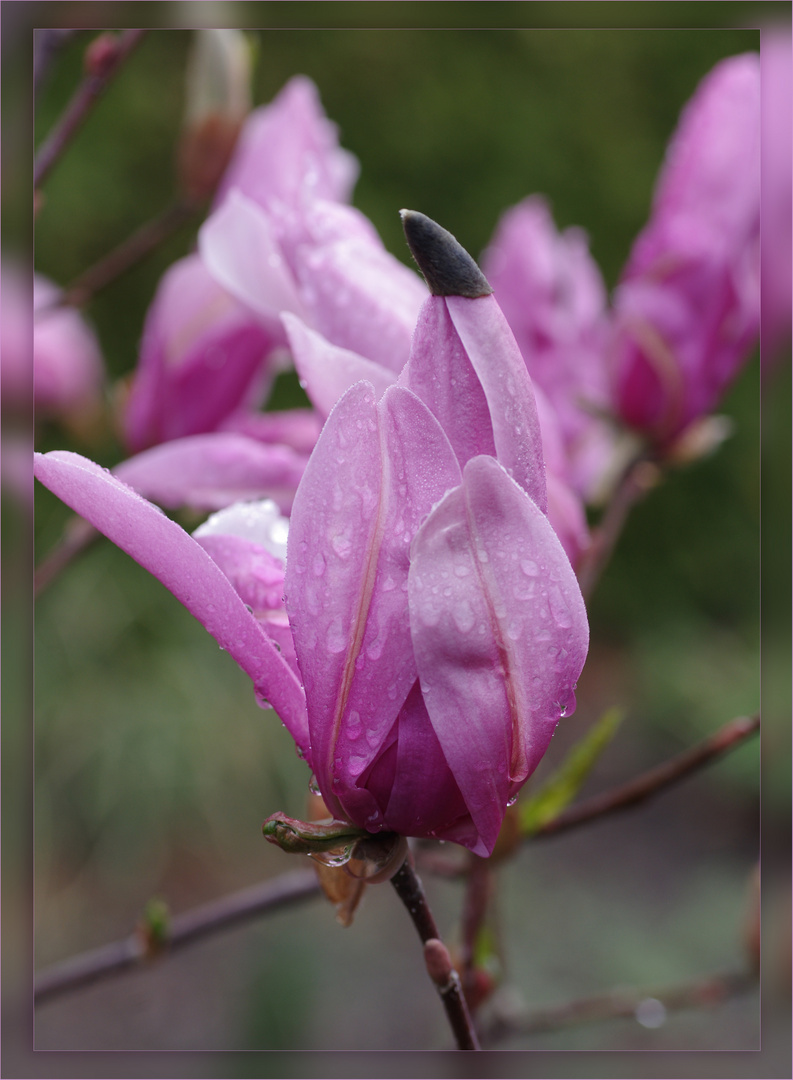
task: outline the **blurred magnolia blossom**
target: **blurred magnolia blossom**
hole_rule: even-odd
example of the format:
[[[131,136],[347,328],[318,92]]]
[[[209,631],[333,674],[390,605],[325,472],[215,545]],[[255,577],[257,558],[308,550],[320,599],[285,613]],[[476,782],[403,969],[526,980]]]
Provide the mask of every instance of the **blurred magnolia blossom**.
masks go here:
[[[574,227],[558,233],[545,200],[533,195],[503,214],[481,264],[514,334],[535,385],[542,390],[546,406],[539,411],[543,437],[549,443],[559,441],[550,427],[555,419],[562,445],[549,462],[549,470],[584,498],[592,497],[613,453],[613,430],[603,418],[609,409],[609,380],[604,360],[608,342],[609,322],[606,290],[598,267],[590,255],[586,235]]]
[[[238,495],[238,470],[259,458],[263,464],[257,489],[246,488],[248,497],[271,495],[287,510],[298,477],[320,430],[321,418],[304,409],[273,413],[260,413],[275,377],[287,360],[287,338],[280,319],[281,311],[293,311],[338,339],[369,350],[397,371],[404,365],[418,308],[426,293],[418,277],[386,252],[374,228],[363,215],[342,203],[349,197],[359,169],[355,158],[339,146],[335,127],[324,115],[315,86],[303,76],[292,79],[270,105],[254,111],[248,118],[216,196],[214,212],[202,230],[199,252],[177,262],[164,276],[146,319],[139,361],[125,406],[123,423],[128,447],[147,454],[123,466],[149,496],[168,488],[169,505],[178,505],[176,489],[187,468],[194,478],[198,473],[187,460],[197,443],[155,452],[156,445],[202,435],[201,450],[212,474],[212,492],[200,501],[200,507],[223,505],[218,471],[228,462],[231,468],[226,503]],[[263,448],[243,447],[241,437],[261,443]]]
[[[432,290],[420,313],[408,364],[397,382],[378,387],[364,378],[350,386],[331,410],[295,496],[283,569],[283,522],[269,503],[229,508],[189,535],[126,484],[79,455],[57,451],[35,457],[38,479],[159,578],[251,676],[259,701],[274,706],[313,772],[325,805],[336,818],[367,830],[454,840],[482,856],[492,852],[508,804],[541,760],[560,717],[575,709],[575,686],[589,647],[585,608],[572,567],[548,518],[542,441],[531,381],[514,338],[481,272],[450,235],[420,214],[404,212],[407,240]]]
[[[100,399],[104,377],[104,363],[96,334],[82,315],[73,309],[56,307],[61,289],[41,274],[33,274],[32,290],[26,287],[22,269],[5,260],[2,267],[2,378],[4,410],[19,409],[27,411],[32,403],[38,419],[76,417],[95,406]]]
[[[250,110],[251,59],[249,46],[244,34],[238,29],[209,29],[195,30],[187,70],[184,127],[178,150],[178,171],[182,189],[191,201],[202,202],[213,195],[233,153],[243,120]]]
[[[790,349],[793,283],[791,244],[793,229],[792,211],[793,197],[793,81],[791,77],[791,35],[789,27],[770,27],[762,32],[761,45],[762,144],[761,197],[761,262],[762,276],[761,355],[765,370],[781,359],[783,348]]]
[[[714,408],[757,342],[760,319],[760,56],[750,53],[723,60],[707,75],[684,110],[657,183],[650,220],[635,243],[614,298],[614,333],[609,356],[612,367],[614,407],[626,424],[642,433],[661,449],[668,448],[684,429]]]

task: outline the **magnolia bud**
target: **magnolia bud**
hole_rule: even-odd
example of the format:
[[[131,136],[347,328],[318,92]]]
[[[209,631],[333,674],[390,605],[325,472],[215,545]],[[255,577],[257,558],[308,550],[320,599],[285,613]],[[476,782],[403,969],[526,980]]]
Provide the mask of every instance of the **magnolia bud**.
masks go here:
[[[250,87],[251,67],[248,43],[241,31],[228,29],[200,29],[195,32],[193,49],[188,62],[184,132],[179,146],[178,161],[179,182],[186,196],[193,202],[204,202],[213,194],[231,158],[242,123],[250,108]]]

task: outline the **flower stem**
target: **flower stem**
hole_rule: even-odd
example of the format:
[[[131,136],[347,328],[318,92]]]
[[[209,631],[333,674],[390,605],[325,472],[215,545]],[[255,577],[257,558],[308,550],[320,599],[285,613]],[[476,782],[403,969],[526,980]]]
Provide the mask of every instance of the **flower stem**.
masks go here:
[[[479,1044],[463,993],[459,975],[453,967],[446,951],[440,940],[438,929],[424,893],[422,884],[415,872],[409,856],[391,880],[397,893],[405,906],[425,947],[425,958],[430,976],[435,983],[460,1050],[480,1050]]]

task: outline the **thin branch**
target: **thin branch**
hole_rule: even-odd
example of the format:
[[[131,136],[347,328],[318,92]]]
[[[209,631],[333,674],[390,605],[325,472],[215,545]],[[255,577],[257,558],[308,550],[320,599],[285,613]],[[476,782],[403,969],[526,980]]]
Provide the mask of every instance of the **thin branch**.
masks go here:
[[[757,716],[733,720],[697,746],[628,783],[569,809],[534,833],[529,839],[547,837],[634,805],[660,792],[739,745],[759,729],[761,718]],[[171,923],[166,948],[175,949],[260,915],[319,894],[319,886],[313,871],[299,871],[249,888],[175,917]],[[151,954],[151,949],[137,932],[127,938],[57,964],[41,972],[36,981],[35,1000],[39,1002],[137,965]],[[438,930],[418,879],[407,862],[392,880],[397,891],[407,907],[423,943],[438,940]],[[467,1040],[473,1050],[476,1039],[460,988],[457,973],[453,972],[448,993],[440,992],[447,1012],[462,1040]],[[458,877],[464,872],[465,866],[449,861],[431,867],[445,876]]]
[[[300,901],[319,895],[319,884],[313,869],[288,873],[206,904],[172,918],[163,948],[173,951],[217,932]],[[137,932],[124,939],[71,958],[45,969],[36,978],[34,1000],[36,1004],[138,965],[157,953],[143,934]]]
[[[623,785],[568,808],[557,817],[540,827],[529,836],[531,840],[558,834],[604,816],[633,806],[661,792],[740,745],[760,728],[760,714],[736,718],[697,745],[664,763],[642,774]]]
[[[582,558],[577,572],[580,588],[585,599],[589,598],[606,566],[621,535],[631,510],[657,483],[660,475],[658,467],[646,458],[647,453],[643,452],[627,466],[599,523],[592,533],[591,545]]]
[[[76,279],[72,284],[65,288],[53,303],[37,310],[35,318],[44,317],[55,308],[67,306],[81,307],[99,291],[128,271],[191,219],[198,211],[198,206],[183,198],[178,198],[160,214],[145,224]]]
[[[101,534],[86,520],[76,515],[67,521],[61,539],[56,545],[43,559],[35,571],[34,582],[34,596],[38,597],[76,556],[86,549]]]
[[[511,1036],[541,1034],[581,1024],[620,1018],[633,1018],[647,1028],[662,1026],[668,1013],[686,1009],[715,1007],[727,1000],[750,991],[757,986],[757,974],[743,969],[713,975],[665,988],[645,989],[618,989],[540,1009],[512,1010],[496,1013],[481,1037],[486,1047]]]
[[[408,911],[425,947],[425,961],[430,975],[435,983],[454,1034],[459,1050],[480,1050],[477,1037],[466,1003],[459,976],[452,965],[448,952],[441,942],[436,924],[419,879],[414,870],[409,856],[391,880],[397,893]]]
[[[63,47],[78,31],[70,28],[46,28],[34,30],[34,96],[38,96],[47,77],[52,64],[58,53]]]
[[[87,72],[65,109],[59,120],[42,145],[34,162],[34,188],[38,189],[61,156],[75,134],[85,121],[99,98],[117,71],[145,34],[146,29],[127,29],[120,34],[112,53],[107,53],[101,64],[96,64],[95,70]]]
[[[733,719],[700,743],[666,762],[653,768],[622,785],[570,807],[525,837],[528,842],[559,834],[609,814],[627,809],[660,793],[739,746],[760,729],[760,714]],[[467,874],[468,863],[433,850],[420,851],[421,866],[428,871],[449,879],[458,878]]]

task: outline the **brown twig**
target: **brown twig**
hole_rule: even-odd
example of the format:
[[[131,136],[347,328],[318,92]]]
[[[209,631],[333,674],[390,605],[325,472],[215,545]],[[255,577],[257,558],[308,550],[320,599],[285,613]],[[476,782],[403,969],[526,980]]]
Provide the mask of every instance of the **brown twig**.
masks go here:
[[[577,575],[582,593],[585,599],[589,598],[611,556],[623,530],[631,509],[656,485],[660,477],[659,467],[647,459],[646,453],[642,452],[638,457],[634,458],[626,468],[597,527],[593,531],[590,547],[584,554],[578,567]]]
[[[625,784],[570,807],[526,836],[527,842],[554,836],[609,814],[629,808],[664,791],[671,786],[739,746],[760,728],[760,715],[735,718],[697,745],[664,763],[649,770]],[[428,871],[449,879],[463,877],[467,872],[467,861],[456,859],[432,850],[420,851],[421,865]]]
[[[408,911],[425,947],[425,961],[430,975],[435,983],[460,1050],[480,1050],[478,1039],[466,1003],[459,976],[452,966],[448,953],[440,940],[438,930],[420,881],[414,870],[409,856],[391,880],[397,893]]]
[[[69,306],[80,307],[87,303],[96,293],[121,276],[167,239],[178,229],[189,221],[198,212],[198,206],[183,198],[178,198],[157,217],[146,223],[114,249],[78,277],[72,284],[65,288],[52,304],[37,311],[36,317],[43,317],[54,308]]]
[[[541,1034],[576,1025],[619,1018],[631,1018],[650,1028],[660,1026],[665,1020],[666,1014],[690,1008],[714,1007],[731,998],[747,992],[757,985],[757,973],[737,970],[712,975],[669,987],[643,990],[638,988],[618,989],[544,1008],[496,1013],[482,1035],[482,1042],[488,1046],[511,1036]]]
[[[120,34],[112,51],[107,51],[102,62],[94,65],[93,70],[88,70],[57,123],[41,146],[34,163],[34,188],[38,189],[61,156],[76,132],[85,121],[99,98],[114,75],[145,34],[146,29],[127,29]]]
[[[74,558],[88,547],[100,534],[88,521],[76,515],[66,522],[61,540],[44,558],[36,569],[34,577],[34,596],[38,597]]]
[[[319,885],[315,872],[309,869],[285,874],[201,906],[173,918],[166,936],[164,949],[172,951],[219,931],[294,903],[319,895]],[[68,959],[41,972],[36,978],[34,996],[36,1004],[137,965],[153,954],[143,934],[135,933],[125,939]]]
[[[52,63],[60,50],[78,31],[71,28],[47,28],[34,30],[34,95],[38,96],[47,77]]]
[[[555,818],[541,826],[529,836],[531,840],[551,836],[637,804],[661,792],[734,748],[760,728],[760,714],[750,717],[741,717],[734,719],[697,745],[664,763],[642,774],[623,785],[570,807]]]
[[[569,809],[539,829],[529,839],[547,837],[636,804],[660,792],[735,747],[759,729],[761,719],[757,716],[733,720],[697,746],[628,783]],[[177,948],[251,918],[318,894],[319,887],[313,871],[292,873],[221,899],[174,918],[167,940],[169,949]],[[36,980],[35,1001],[39,1002],[136,965],[149,954],[146,945],[137,933],[126,939],[69,959],[42,972]],[[423,943],[438,939],[437,927],[415,872],[406,862],[392,882],[409,911]],[[455,1031],[473,1050],[476,1039],[457,978],[454,992],[441,995]],[[448,877],[460,877],[467,864],[447,862],[432,868]]]

